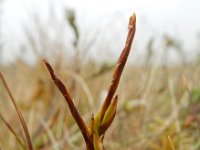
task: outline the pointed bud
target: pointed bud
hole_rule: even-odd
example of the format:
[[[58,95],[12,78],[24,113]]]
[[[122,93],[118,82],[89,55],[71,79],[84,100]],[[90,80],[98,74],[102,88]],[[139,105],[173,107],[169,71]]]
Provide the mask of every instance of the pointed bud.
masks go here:
[[[100,135],[104,134],[105,132],[109,127],[113,121],[116,113],[118,98],[118,96],[116,96],[108,108],[103,119],[102,123],[101,123],[99,131]]]
[[[100,134],[99,135],[99,130],[101,122],[101,118],[102,114],[101,111],[99,111],[95,118],[94,122],[94,126],[93,131],[94,129],[95,134],[99,136]]]

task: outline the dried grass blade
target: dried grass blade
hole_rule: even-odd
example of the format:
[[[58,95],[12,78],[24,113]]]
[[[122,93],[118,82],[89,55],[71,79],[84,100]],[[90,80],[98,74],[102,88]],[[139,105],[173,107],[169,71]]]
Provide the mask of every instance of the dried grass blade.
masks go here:
[[[175,150],[174,144],[173,143],[169,135],[168,137],[168,141],[169,139],[170,146],[172,150]]]
[[[57,150],[59,150],[59,146],[57,140],[56,142],[56,138],[53,133],[48,124],[49,123],[46,123],[44,119],[41,117],[40,120],[41,123],[48,136],[48,138],[49,138],[52,145],[52,149]]]
[[[21,140],[17,134],[7,121],[5,119],[1,113],[0,112],[0,117],[1,119],[9,130],[13,135],[16,139],[19,144],[20,144],[23,149],[26,149],[25,145],[23,144]]]
[[[7,92],[8,92],[10,98],[15,108],[21,124],[24,132],[26,141],[27,147],[28,150],[33,150],[33,148],[31,140],[28,129],[27,128],[25,121],[21,112],[18,107],[16,103],[16,101],[9,88],[8,85],[1,72],[0,73],[0,77],[5,87]]]

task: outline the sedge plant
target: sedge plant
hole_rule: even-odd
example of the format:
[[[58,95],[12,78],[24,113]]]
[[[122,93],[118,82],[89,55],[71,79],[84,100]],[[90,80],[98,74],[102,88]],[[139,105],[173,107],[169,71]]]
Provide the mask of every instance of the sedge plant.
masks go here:
[[[90,122],[88,126],[81,116],[78,111],[68,90],[63,83],[54,72],[54,71],[50,64],[45,60],[44,61],[44,62],[53,81],[65,99],[67,103],[71,113],[82,134],[86,144],[86,149],[89,150],[105,150],[105,148],[103,144],[104,138],[104,136],[107,130],[110,126],[114,119],[116,112],[117,107],[118,97],[115,93],[117,89],[122,73],[128,58],[130,52],[133,39],[135,34],[136,26],[136,17],[134,13],[130,18],[128,28],[128,33],[124,49],[123,49],[115,67],[112,80],[108,90],[108,93],[99,111],[95,117],[92,113],[92,116]]]

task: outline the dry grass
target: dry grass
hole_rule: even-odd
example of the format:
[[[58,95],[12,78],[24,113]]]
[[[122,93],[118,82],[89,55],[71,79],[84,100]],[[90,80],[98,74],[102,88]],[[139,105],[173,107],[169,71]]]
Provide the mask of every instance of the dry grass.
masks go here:
[[[152,68],[133,68],[128,66],[123,77],[117,93],[120,93],[118,99],[118,109],[116,117],[106,136],[105,148],[110,149],[122,149],[126,150],[135,149],[168,149],[167,143],[169,143],[168,136],[170,136],[174,145],[175,149],[181,149],[185,150],[194,148],[199,149],[199,127],[198,125],[199,111],[193,112],[194,108],[199,108],[198,98],[194,98],[198,95],[197,90],[200,84],[200,80],[199,75],[200,71],[199,67],[191,66],[185,67],[163,68],[159,67],[155,74],[151,88],[151,92],[147,95],[145,102],[143,98],[149,83]],[[18,105],[24,116],[31,134],[33,144],[35,149],[54,149],[53,143],[57,143],[59,149],[84,149],[84,144],[82,140],[81,135],[72,118],[68,109],[63,104],[62,96],[56,91],[52,92],[50,79],[43,64],[39,63],[37,67],[30,69],[30,66],[22,66],[18,64],[17,67],[11,67],[1,68],[7,78],[8,83],[12,83],[11,90],[16,97]],[[112,72],[110,71],[91,80],[86,78],[92,72],[88,72],[81,75],[87,84],[90,92],[94,98],[94,107],[99,106],[99,101],[101,98],[102,89],[106,89],[110,81]],[[1,83],[1,95],[0,93],[1,112],[18,135],[22,135],[19,129],[19,123],[16,118],[16,114],[8,100],[7,93]],[[20,148],[19,144],[13,135],[11,134],[2,121],[0,121],[0,146],[4,149],[11,149]],[[90,119],[90,114],[97,112],[89,107],[89,103],[87,97],[82,89],[81,85],[76,82],[78,87],[77,91],[82,100],[77,101],[73,101],[87,123]],[[70,85],[72,77],[68,76],[68,69],[63,65],[59,73],[66,85]],[[55,141],[50,140],[47,130],[50,131]],[[39,98],[34,94],[38,92],[38,88],[41,88]],[[177,120],[180,124],[180,132],[177,128]],[[14,77],[10,70],[16,72]],[[175,110],[178,109],[178,118]],[[192,100],[197,99],[196,103]],[[42,83],[38,82],[42,79]],[[174,100],[176,101],[175,106],[174,105]],[[185,79],[183,80],[182,75]]]
[[[13,104],[16,111],[22,127],[25,137],[25,142],[27,146],[26,148],[29,150],[33,150],[33,148],[29,132],[27,128],[27,126],[24,120],[24,118],[16,103],[16,101],[10,90],[6,81],[4,78],[4,77],[1,73],[0,71],[0,78],[2,82],[5,87],[6,91],[7,91],[10,98]],[[1,118],[2,118],[4,122],[13,134],[14,132],[14,130],[11,130],[11,126],[9,126],[7,122],[5,120],[1,114]],[[16,135],[15,133],[14,135]]]
[[[150,67],[135,67],[127,66],[117,91],[119,93],[118,100],[118,107],[115,119],[112,125],[106,133],[104,145],[106,149],[117,150],[174,150],[172,149],[181,150],[196,150],[200,149],[200,143],[199,139],[200,131],[199,121],[200,117],[200,75],[200,69],[198,65],[190,64],[186,66],[166,67],[165,68],[158,65]],[[34,66],[29,66],[23,62],[17,62],[12,66],[1,66],[1,70],[6,78],[10,89],[6,90],[2,83],[0,86],[0,108],[1,112],[0,129],[0,149],[4,150],[15,149],[25,149],[28,138],[24,138],[17,116],[15,109],[12,108],[7,92],[12,90],[12,94],[16,99],[14,101],[24,117],[29,132],[24,132],[30,134],[29,149],[32,142],[34,149],[41,150],[51,149],[56,150],[70,150],[72,149],[81,150],[86,148],[78,128],[69,111],[62,99],[63,99],[59,92],[55,88],[43,63],[39,62]],[[91,64],[85,65],[80,74],[73,72],[64,62],[61,66],[56,63],[51,63],[56,73],[62,78],[63,84],[70,86],[75,82],[77,86],[76,93],[81,100],[73,100],[72,96],[69,97],[73,103],[72,115],[76,107],[80,115],[85,122],[89,122],[93,113],[97,113],[96,109],[102,104],[101,100],[106,98],[103,93],[110,83],[112,71],[98,73],[98,76],[92,76],[92,68],[99,66],[90,67]],[[113,98],[115,92],[110,96]],[[81,130],[85,133],[85,128]]]

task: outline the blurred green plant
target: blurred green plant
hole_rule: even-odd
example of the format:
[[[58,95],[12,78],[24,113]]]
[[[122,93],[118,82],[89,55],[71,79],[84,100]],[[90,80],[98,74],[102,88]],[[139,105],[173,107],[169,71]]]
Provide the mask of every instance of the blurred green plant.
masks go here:
[[[200,86],[196,86],[198,87],[193,88],[191,93],[192,95],[192,101],[195,103],[200,103]]]

